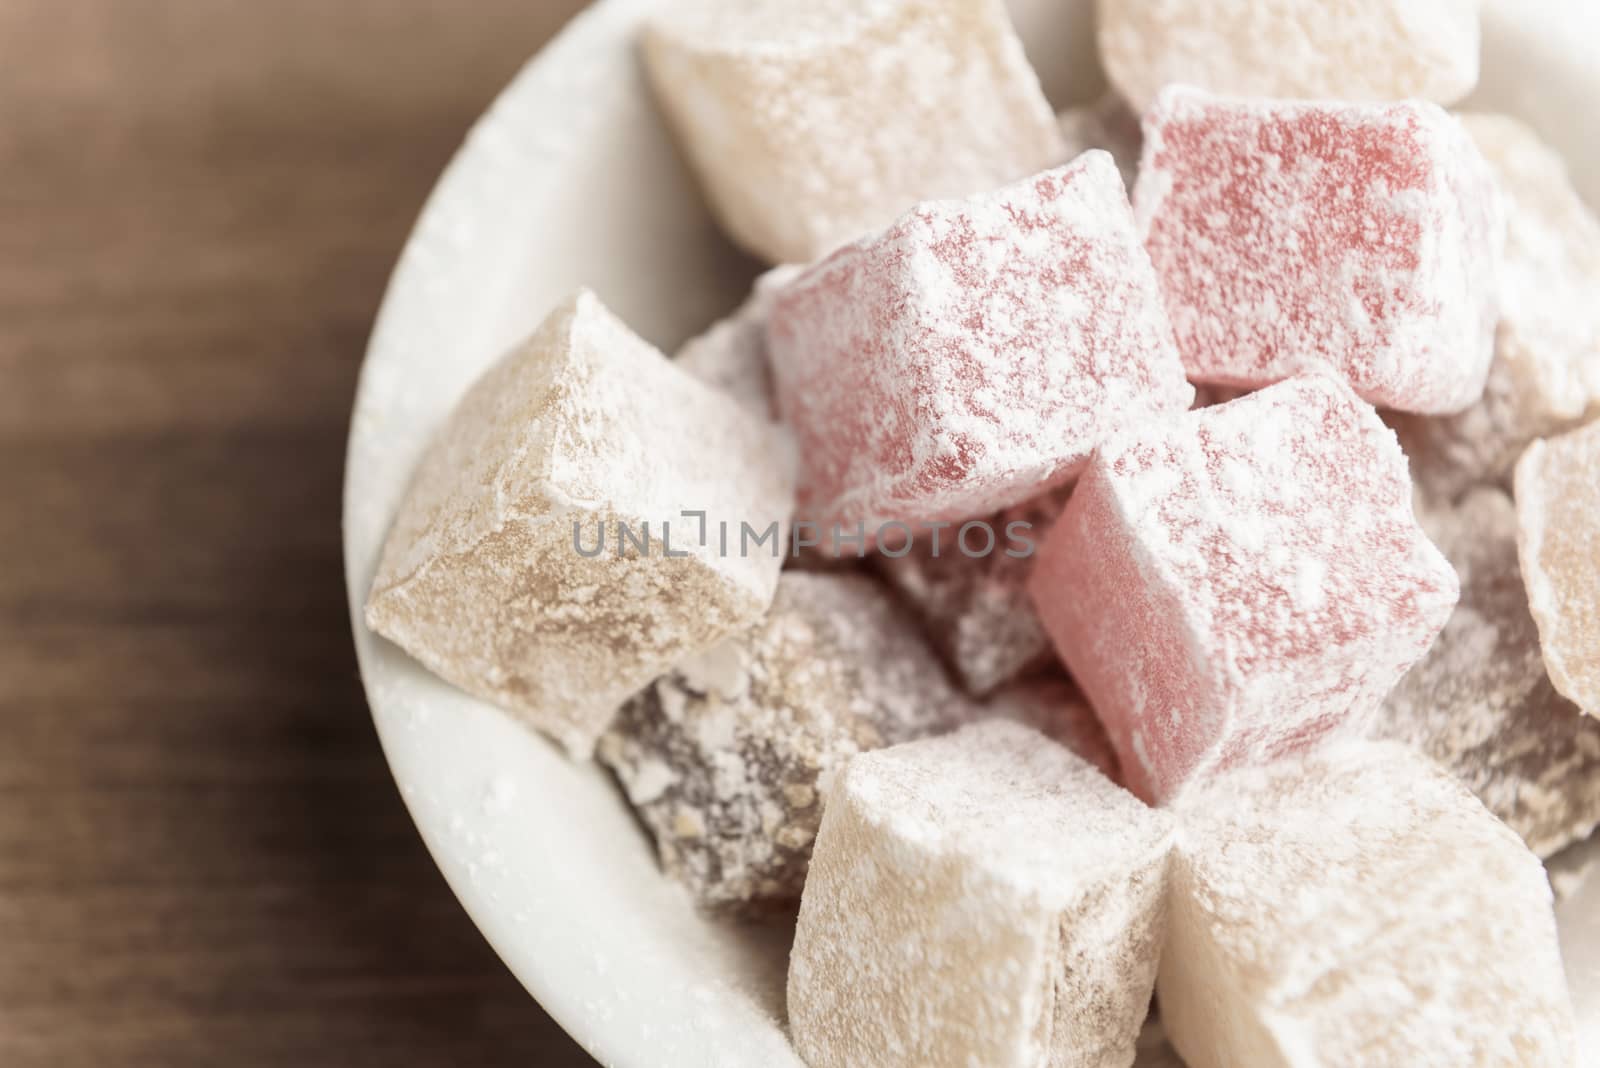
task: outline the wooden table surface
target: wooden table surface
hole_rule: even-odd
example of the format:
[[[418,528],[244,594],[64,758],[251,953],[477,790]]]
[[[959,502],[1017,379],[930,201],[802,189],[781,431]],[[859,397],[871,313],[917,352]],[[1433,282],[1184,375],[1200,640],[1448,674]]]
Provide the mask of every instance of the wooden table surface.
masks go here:
[[[387,274],[435,176],[494,91],[582,4],[577,0],[0,0],[0,1066],[567,1066],[588,1063],[502,966],[459,908],[416,837],[383,763],[356,674],[343,596],[339,527],[342,455],[356,371]]]

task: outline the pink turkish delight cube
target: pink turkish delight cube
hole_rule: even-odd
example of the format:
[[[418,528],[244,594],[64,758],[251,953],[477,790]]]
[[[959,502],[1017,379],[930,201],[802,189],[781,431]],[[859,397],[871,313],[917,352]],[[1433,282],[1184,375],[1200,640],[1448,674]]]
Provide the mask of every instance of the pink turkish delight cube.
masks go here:
[[[1405,461],[1390,429],[1336,377],[1320,374],[1293,379],[1233,402],[1188,413],[1108,440],[1097,452],[1040,551],[1030,589],[1047,632],[1107,727],[1128,786],[1147,799],[1165,802],[1210,772],[1308,749],[1325,738],[1363,730],[1392,686],[1426,651],[1449,617],[1458,595],[1457,575],[1416,523]]]
[[[1183,374],[1150,262],[1138,239],[1124,187],[1110,155],[1092,151],[1066,166],[973,199],[922,203],[885,231],[841,250],[794,281],[777,298],[769,325],[769,343],[780,409],[797,433],[803,459],[801,516],[823,523],[934,522],[989,514],[1038,495],[1074,476],[1100,439],[1115,428],[1189,406],[1193,393]]]
[[[1135,198],[1137,218],[1162,285],[1185,367],[1194,381],[1249,388],[1272,384],[1318,365],[1332,369],[1374,405],[1429,414],[1460,412],[1482,395],[1493,351],[1497,309],[1495,270],[1504,224],[1491,172],[1460,123],[1434,104],[1416,101],[1388,105],[1231,99],[1176,86],[1165,91],[1144,120],[1145,143]]]

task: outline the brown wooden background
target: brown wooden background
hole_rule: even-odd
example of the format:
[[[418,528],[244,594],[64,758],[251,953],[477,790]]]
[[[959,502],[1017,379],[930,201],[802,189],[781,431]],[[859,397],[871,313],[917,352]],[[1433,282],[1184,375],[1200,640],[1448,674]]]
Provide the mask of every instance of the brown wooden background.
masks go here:
[[[429,187],[470,123],[517,67],[582,3],[575,0],[0,0],[0,1066],[569,1065],[587,1063],[492,955],[433,869],[387,776],[357,681],[343,601],[338,506],[346,422],[360,355],[389,270]]]

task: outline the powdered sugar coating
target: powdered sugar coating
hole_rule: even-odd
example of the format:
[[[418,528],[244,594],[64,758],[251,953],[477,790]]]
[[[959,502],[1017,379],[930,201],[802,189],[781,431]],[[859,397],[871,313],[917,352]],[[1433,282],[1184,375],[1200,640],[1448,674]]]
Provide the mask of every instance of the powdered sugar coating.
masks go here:
[[[1574,191],[1561,158],[1521,121],[1498,115],[1463,115],[1461,121],[1492,168],[1507,211],[1507,241],[1497,274],[1500,313],[1495,354],[1482,400],[1458,415],[1437,419],[1407,417],[1396,423],[1419,482],[1434,497],[1453,500],[1474,484],[1509,484],[1512,470],[1525,447],[1535,438],[1556,435],[1600,414],[1600,252],[1600,222]]]
[[[1498,301],[1493,279],[1504,227],[1490,171],[1459,123],[1436,106],[1420,102],[1380,105],[1227,99],[1176,86],[1164,92],[1144,120],[1145,143],[1135,201],[1140,227],[1159,276],[1185,367],[1196,381],[1244,387],[1263,386],[1317,366],[1332,369],[1375,405],[1430,414],[1459,412],[1481,396],[1492,355]]]
[[[1465,96],[1476,85],[1479,71],[1479,12],[1473,0],[1100,0],[1098,39],[1110,81],[1139,109],[1147,108],[1166,84],[1183,83],[1242,96],[1319,98],[1376,101],[1421,98],[1447,105]]]
[[[645,34],[645,59],[658,97],[726,230],[743,247],[773,263],[807,263],[862,234],[883,226],[921,199],[966,196],[1033,173],[1060,159],[1060,139],[1054,118],[1000,0],[760,0],[682,0],[662,7]]]
[[[637,811],[654,836],[664,869],[688,886],[698,904],[709,909],[749,912],[789,906],[799,899],[821,812],[821,797],[838,768],[857,753],[933,734],[977,717],[978,709],[951,686],[911,620],[880,585],[866,576],[785,572],[770,612],[762,622],[657,681],[627,705],[600,744],[599,757],[614,770]]]
[[[791,955],[788,994],[791,1027],[798,1051],[813,1068],[851,1068],[890,1063],[940,1068],[1129,1065],[1148,1005],[1163,924],[1165,873],[1172,832],[1166,815],[1146,808],[1073,755],[1020,725],[995,720],[940,738],[871,753],[852,760],[830,791]]]
[[[1130,789],[1147,799],[1168,800],[1208,773],[1312,747],[1328,736],[1362,730],[1394,682],[1423,655],[1449,616],[1458,594],[1455,573],[1415,523],[1405,462],[1391,431],[1338,380],[1320,374],[1291,380],[1239,399],[1114,436],[1101,446],[1041,550],[1029,589],[1056,648],[1106,724]]]
[[[1578,430],[1530,445],[1516,468],[1515,483],[1519,563],[1528,593],[1531,613],[1537,623],[1543,657],[1554,688],[1592,716],[1600,716],[1600,424],[1599,420]]]
[[[942,529],[936,545],[932,532],[914,541],[903,556],[880,552],[873,557],[880,571],[917,612],[925,630],[968,693],[982,697],[1012,679],[1049,660],[1051,647],[1025,590],[1035,551],[1066,500],[1067,492],[1060,489],[992,516],[986,521],[1000,540],[990,554],[970,558],[956,542],[958,528]],[[1014,557],[1007,550],[1029,554]]]
[[[1104,433],[1159,413],[1187,408],[1194,393],[1184,378],[1148,259],[1138,242],[1122,183],[1108,154],[1093,151],[1070,165],[970,200],[921,204],[883,233],[849,246],[808,271],[778,295],[768,330],[780,409],[797,433],[802,457],[801,513],[821,523],[931,522],[985,515],[1027,500],[1073,476]]]
[[[1497,489],[1480,487],[1455,506],[1422,512],[1421,524],[1456,569],[1461,585],[1461,601],[1426,657],[1408,672],[1385,702],[1373,734],[1413,745],[1464,782],[1490,811],[1518,833],[1535,853],[1544,858],[1589,834],[1600,822],[1600,724],[1558,694],[1549,681],[1517,561],[1515,512],[1509,496]]]
[[[986,717],[1009,719],[1034,729],[1094,766],[1112,781],[1120,784],[1120,771],[1115,753],[1104,728],[1085,697],[1073,682],[1061,672],[1042,673],[1007,686],[995,693],[983,706]]]
[[[801,272],[802,268],[790,265],[773,268],[758,278],[749,297],[734,313],[683,344],[674,357],[677,365],[701,380],[726,392],[763,418],[775,419],[777,414],[772,388],[766,341],[766,329],[772,303],[778,291]]]
[[[759,619],[771,601],[781,561],[764,553],[722,554],[680,536],[669,558],[660,547],[661,525],[687,507],[705,509],[713,521],[783,522],[793,506],[792,446],[783,431],[746,413],[733,400],[693,379],[632,333],[584,290],[555,309],[528,342],[508,354],[469,390],[421,462],[388,536],[366,606],[366,623],[450,682],[512,711],[580,756],[587,756],[623,700],[673,662]],[[648,524],[657,539],[652,552],[620,551],[614,539],[619,523]],[[584,546],[592,548],[598,525],[610,539],[599,556],[580,556],[573,539],[580,524]]]
[[[1183,812],[1173,869],[1169,927],[1158,982],[1162,1024],[1189,1068],[1310,1068],[1315,1065],[1440,1065],[1509,1068],[1576,1063],[1573,1013],[1560,958],[1549,886],[1539,861],[1459,784],[1416,754],[1398,746],[1367,742],[1225,776],[1190,799]]]

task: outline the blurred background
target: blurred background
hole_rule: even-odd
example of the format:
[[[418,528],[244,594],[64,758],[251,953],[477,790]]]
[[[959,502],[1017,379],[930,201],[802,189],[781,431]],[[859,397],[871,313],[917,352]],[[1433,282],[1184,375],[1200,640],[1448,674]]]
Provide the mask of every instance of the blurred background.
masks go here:
[[[356,372],[388,273],[424,197],[472,121],[522,63],[583,4],[578,0],[136,0],[0,0],[0,1066],[576,1065],[589,1063],[497,961],[429,861],[384,766],[355,670],[342,584],[338,513],[343,450]]]

